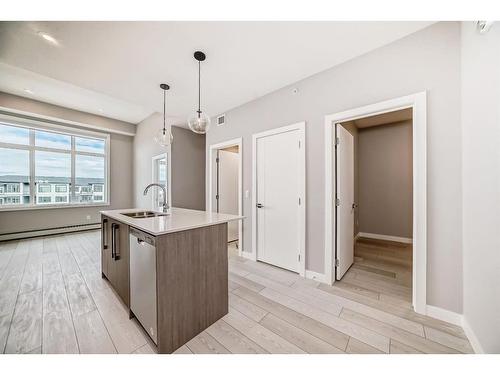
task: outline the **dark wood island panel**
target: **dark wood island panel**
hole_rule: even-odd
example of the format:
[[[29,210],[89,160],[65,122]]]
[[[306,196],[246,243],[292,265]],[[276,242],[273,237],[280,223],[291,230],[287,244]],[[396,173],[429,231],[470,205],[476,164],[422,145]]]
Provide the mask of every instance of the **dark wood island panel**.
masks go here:
[[[171,353],[228,313],[228,267],[227,244],[227,223],[198,228],[157,236],[157,295],[158,353]]]

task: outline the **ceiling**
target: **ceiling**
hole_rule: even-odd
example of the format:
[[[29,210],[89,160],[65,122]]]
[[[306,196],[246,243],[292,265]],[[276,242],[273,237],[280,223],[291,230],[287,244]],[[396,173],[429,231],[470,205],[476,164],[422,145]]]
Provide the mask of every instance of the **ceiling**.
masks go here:
[[[167,113],[175,124],[182,124],[197,106],[197,64],[192,55],[195,50],[203,50],[208,58],[202,65],[202,109],[210,115],[217,115],[283,87],[394,41],[429,25],[431,22],[169,22],[0,22],[0,90],[5,92],[133,123],[139,122],[154,112],[162,112],[162,92],[158,85],[164,81],[171,86],[167,99]],[[39,32],[47,33],[58,41],[57,45],[40,38]]]
[[[372,116],[360,118],[353,121],[354,125],[359,129],[382,125],[387,125],[404,121],[411,120],[412,118],[412,108],[403,109]]]

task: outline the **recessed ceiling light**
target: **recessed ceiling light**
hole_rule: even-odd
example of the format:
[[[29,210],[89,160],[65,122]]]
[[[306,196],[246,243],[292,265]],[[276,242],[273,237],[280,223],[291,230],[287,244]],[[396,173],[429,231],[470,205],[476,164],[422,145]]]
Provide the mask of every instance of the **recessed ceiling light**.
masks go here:
[[[54,37],[49,34],[45,32],[39,31],[37,34],[46,41],[54,45],[59,45],[59,42]]]
[[[28,94],[33,95],[34,93],[33,91],[27,88],[26,87],[23,91],[27,93]]]

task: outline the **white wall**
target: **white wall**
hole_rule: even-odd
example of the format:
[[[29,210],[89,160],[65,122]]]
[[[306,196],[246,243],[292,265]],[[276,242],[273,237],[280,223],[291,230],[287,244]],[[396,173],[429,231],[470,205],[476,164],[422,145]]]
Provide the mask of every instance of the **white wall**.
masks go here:
[[[473,332],[471,339],[480,345],[486,353],[500,353],[500,237],[498,233],[500,226],[500,22],[495,24],[488,34],[480,35],[476,32],[473,22],[464,22],[461,27],[462,39],[462,121],[463,143],[463,242],[464,260],[463,264],[464,276],[464,313],[465,323]]]
[[[226,112],[226,125],[212,128],[207,135],[208,145],[243,136],[243,190],[251,190],[251,134],[306,120],[307,215],[306,252],[306,269],[324,273],[324,208],[326,204],[324,194],[324,115],[426,90],[428,94],[428,141],[427,190],[428,235],[427,303],[456,312],[462,312],[462,240],[461,235],[462,219],[460,101],[460,24],[443,22],[431,26],[407,37],[234,109]],[[244,200],[244,230],[243,249],[251,250],[251,196]],[[298,93],[294,94],[291,88],[298,88]]]

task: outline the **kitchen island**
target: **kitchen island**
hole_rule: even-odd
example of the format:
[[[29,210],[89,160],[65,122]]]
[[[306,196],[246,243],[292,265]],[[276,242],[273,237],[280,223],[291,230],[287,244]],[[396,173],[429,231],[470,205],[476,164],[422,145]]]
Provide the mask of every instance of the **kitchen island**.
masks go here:
[[[106,278],[129,309],[131,318],[136,317],[156,345],[159,353],[171,353],[228,313],[228,268],[227,245],[227,222],[241,220],[240,216],[177,208],[172,208],[168,215],[158,212],[135,209],[101,211],[101,266],[102,276]]]

